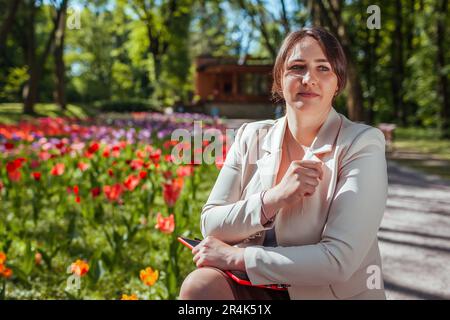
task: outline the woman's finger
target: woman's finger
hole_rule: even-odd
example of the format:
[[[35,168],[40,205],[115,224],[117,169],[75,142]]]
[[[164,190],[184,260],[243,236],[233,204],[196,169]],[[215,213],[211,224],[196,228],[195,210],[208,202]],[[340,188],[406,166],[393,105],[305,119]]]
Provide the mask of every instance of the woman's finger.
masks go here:
[[[300,167],[294,170],[295,173],[302,174],[309,177],[314,178],[320,178],[321,176],[321,175],[320,171],[316,169],[312,169],[303,167]]]
[[[301,162],[301,166],[304,167],[316,170],[320,173],[320,179],[324,178],[323,177],[323,162],[314,161],[308,160],[302,160]]]

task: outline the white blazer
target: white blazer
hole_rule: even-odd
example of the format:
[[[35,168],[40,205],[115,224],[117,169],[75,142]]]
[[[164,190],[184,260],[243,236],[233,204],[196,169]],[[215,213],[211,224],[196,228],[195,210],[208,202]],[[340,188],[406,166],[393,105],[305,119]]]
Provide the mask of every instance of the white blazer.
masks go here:
[[[384,135],[379,129],[351,121],[331,108],[328,116],[303,159],[323,160],[323,177],[312,196],[304,198],[297,209],[289,211],[279,211],[274,222],[265,226],[261,225],[261,206],[260,193],[274,185],[281,158],[281,148],[287,121],[285,116],[277,120],[267,120],[244,124],[240,127],[209,197],[202,210],[201,219],[201,230],[204,237],[211,235],[227,243],[240,247],[245,247],[244,256],[247,274],[253,284],[289,284],[290,299],[385,299],[385,296],[377,234],[385,209],[388,185]],[[266,229],[275,228],[278,247],[262,247]]]

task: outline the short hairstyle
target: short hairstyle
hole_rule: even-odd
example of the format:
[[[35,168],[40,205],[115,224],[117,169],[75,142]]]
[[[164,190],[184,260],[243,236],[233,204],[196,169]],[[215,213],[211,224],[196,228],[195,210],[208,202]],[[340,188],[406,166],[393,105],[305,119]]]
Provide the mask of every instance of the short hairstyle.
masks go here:
[[[340,94],[345,87],[347,78],[347,60],[343,49],[336,37],[326,30],[321,27],[311,27],[309,28],[304,28],[300,30],[291,32],[283,41],[276,58],[272,73],[273,77],[272,92],[272,97],[275,102],[284,101],[282,86],[282,78],[287,58],[296,44],[305,37],[309,36],[317,40],[331,66],[333,71],[337,75],[338,85],[336,96]]]

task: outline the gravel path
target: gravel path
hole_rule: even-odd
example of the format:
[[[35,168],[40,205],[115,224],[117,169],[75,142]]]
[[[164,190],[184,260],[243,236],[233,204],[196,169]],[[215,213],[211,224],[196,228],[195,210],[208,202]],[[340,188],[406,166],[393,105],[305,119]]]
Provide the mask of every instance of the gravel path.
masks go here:
[[[388,299],[450,299],[450,182],[403,167],[389,159],[388,167],[389,184],[387,206],[378,236],[380,241],[380,248],[383,261],[383,269]]]

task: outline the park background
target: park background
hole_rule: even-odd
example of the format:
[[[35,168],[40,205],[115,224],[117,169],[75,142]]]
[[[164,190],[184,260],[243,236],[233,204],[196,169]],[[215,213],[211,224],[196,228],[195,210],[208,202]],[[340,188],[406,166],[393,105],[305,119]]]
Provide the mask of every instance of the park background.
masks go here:
[[[333,32],[343,45],[349,63],[347,88],[333,106],[351,120],[383,128],[388,143],[389,195],[385,216],[379,232],[388,299],[448,299],[450,295],[450,208],[449,5],[447,0],[371,1],[182,0],[82,1],[0,0],[0,105],[0,299],[116,299],[134,297],[141,299],[176,299],[182,278],[194,268],[189,252],[176,241],[176,235],[200,237],[199,215],[221,166],[220,160],[214,165],[177,165],[171,161],[171,132],[178,128],[192,129],[195,120],[202,121],[204,128],[234,129],[244,122],[279,117],[279,104],[270,100],[270,69],[282,40],[288,32],[305,26],[320,25]],[[380,28],[369,27],[370,5],[377,5],[380,11]],[[80,288],[68,287],[75,276]]]

